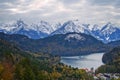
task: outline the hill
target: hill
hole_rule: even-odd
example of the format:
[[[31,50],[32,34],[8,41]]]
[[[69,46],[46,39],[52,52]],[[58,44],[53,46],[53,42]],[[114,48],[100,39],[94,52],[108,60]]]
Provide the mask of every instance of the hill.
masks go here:
[[[102,59],[105,64],[106,65],[104,65],[100,67],[99,67],[97,71],[99,72],[106,73],[120,73],[120,47],[117,47],[113,49],[109,52],[104,54]]]
[[[88,75],[85,71],[86,70],[81,70],[76,68],[72,68],[61,63],[59,63],[60,58],[57,56],[53,56],[49,54],[41,53],[35,53],[34,55],[30,53],[22,51],[18,48],[13,45],[15,44],[10,44],[10,43],[5,41],[5,40],[0,39],[0,79],[3,80],[34,80],[63,80],[63,79],[67,80],[74,79],[74,80],[83,79],[87,80],[88,79],[92,80],[93,79],[92,76]]]
[[[92,53],[97,52],[106,52],[104,51],[108,50],[108,46],[107,46],[103,43],[90,35],[85,34],[81,33],[75,33],[59,34],[51,36],[41,39],[33,40],[35,39],[30,39],[27,37],[22,35],[14,34],[10,35],[2,33],[0,33],[0,38],[3,39],[4,39],[9,42],[13,43],[20,48],[26,51],[35,52],[41,52],[50,53],[55,55],[66,56],[79,55],[83,55]]]

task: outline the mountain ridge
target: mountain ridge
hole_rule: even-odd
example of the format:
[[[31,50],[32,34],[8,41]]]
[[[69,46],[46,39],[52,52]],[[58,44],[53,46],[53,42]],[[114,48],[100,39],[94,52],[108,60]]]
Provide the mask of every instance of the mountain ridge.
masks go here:
[[[15,43],[15,45],[22,49],[26,51],[35,52],[39,52],[50,53],[55,55],[66,56],[79,55],[83,55],[92,53],[97,52],[102,52],[106,51],[107,48],[106,47],[103,42],[98,40],[90,35],[89,35],[82,33],[77,33],[73,32],[75,33],[59,34],[55,35],[40,39],[34,40],[35,39],[30,39],[26,36],[16,34],[12,35],[14,34],[8,35],[9,34],[0,33],[0,38],[9,41],[7,42]]]
[[[88,24],[84,24],[82,23],[78,20],[70,20],[66,22],[65,21],[62,25],[61,23],[55,24],[54,25],[52,24],[47,23],[49,22],[43,21],[42,20],[38,23],[26,24],[25,22],[20,19],[15,22],[16,23],[10,24],[0,24],[0,32],[3,32],[9,34],[20,34],[28,36],[29,38],[36,39],[44,38],[50,36],[57,34],[64,34],[72,32],[83,33],[91,35],[95,37],[100,40],[101,40],[105,43],[110,43],[108,42],[120,40],[120,28],[119,28],[120,26],[119,26],[115,24],[111,24],[113,23],[109,22],[101,27],[102,26],[100,26],[96,24],[92,25]],[[91,26],[91,30],[90,28]]]

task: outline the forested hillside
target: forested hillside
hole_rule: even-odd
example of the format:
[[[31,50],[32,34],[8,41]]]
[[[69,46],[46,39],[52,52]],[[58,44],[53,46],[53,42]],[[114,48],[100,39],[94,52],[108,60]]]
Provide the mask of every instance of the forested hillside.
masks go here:
[[[98,67],[98,72],[107,73],[120,73],[120,47],[117,47],[113,49],[109,52],[104,54],[103,59],[102,59],[105,64],[106,65],[104,65],[99,68]]]
[[[0,39],[0,79],[3,80],[71,80],[69,79],[76,80],[80,79],[85,80],[93,80],[91,76],[86,73],[85,70],[81,70],[76,68],[72,68],[63,64],[59,62],[60,58],[57,56],[53,56],[49,54],[41,53],[35,53],[33,56],[33,54],[29,52],[25,52],[14,46],[14,44],[11,44],[7,42],[4,40]]]
[[[105,45],[105,44],[93,37],[92,36],[80,33],[74,33],[60,34],[52,36],[50,36],[46,38],[36,40],[32,39],[29,39],[28,37],[21,35],[14,34],[10,35],[2,33],[0,33],[0,37],[1,39],[5,39],[7,41],[11,43],[13,43],[20,48],[26,51],[35,52],[41,52],[50,53],[54,55],[67,56],[80,55],[84,55],[97,52],[104,52],[109,50],[110,46]]]

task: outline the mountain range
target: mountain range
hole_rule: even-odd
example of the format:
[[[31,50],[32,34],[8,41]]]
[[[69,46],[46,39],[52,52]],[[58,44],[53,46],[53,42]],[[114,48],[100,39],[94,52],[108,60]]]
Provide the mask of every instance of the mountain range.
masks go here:
[[[113,23],[109,22],[103,26],[100,26],[96,24],[95,25],[85,24],[82,23],[78,20],[71,20],[66,22],[62,24],[61,23],[55,24],[49,24],[49,23],[45,21],[41,21],[38,23],[27,24],[22,20],[20,19],[15,22],[10,24],[5,23],[1,24],[0,25],[0,32],[3,32],[7,34],[20,34],[25,35],[32,39],[38,39],[43,38],[54,35],[59,34],[64,34],[74,32],[80,33],[84,33],[90,35],[91,35],[99,40],[103,41],[104,43],[108,43],[108,42],[120,40],[120,26],[119,26],[115,24],[111,24]]]
[[[15,22],[11,24],[0,24],[0,32],[3,32],[7,34],[20,34],[28,36],[29,38],[36,39],[47,37],[49,34],[55,30],[56,30],[57,27],[59,27],[59,24],[56,24],[54,27],[47,22],[43,21],[38,22],[40,23],[33,24],[33,23],[29,25],[25,23],[25,22],[20,19]]]

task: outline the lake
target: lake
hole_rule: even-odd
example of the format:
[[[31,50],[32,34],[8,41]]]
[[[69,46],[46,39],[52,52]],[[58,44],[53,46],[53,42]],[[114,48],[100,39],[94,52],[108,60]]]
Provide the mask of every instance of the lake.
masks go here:
[[[95,69],[99,67],[99,66],[103,64],[102,61],[102,57],[104,53],[95,53],[93,54],[81,56],[75,56],[65,57],[61,57],[61,62],[67,65],[69,65],[75,68],[80,68],[78,69],[84,68],[91,69],[93,67]]]

